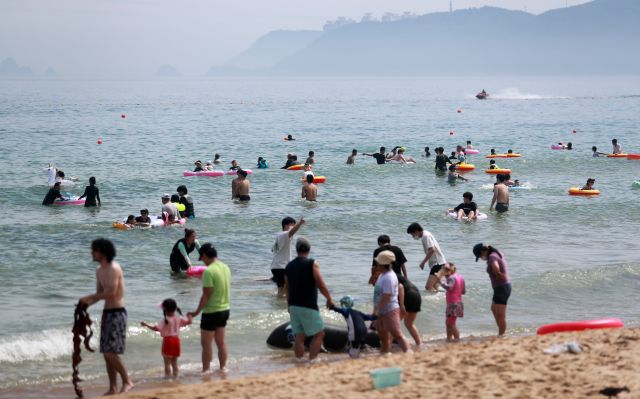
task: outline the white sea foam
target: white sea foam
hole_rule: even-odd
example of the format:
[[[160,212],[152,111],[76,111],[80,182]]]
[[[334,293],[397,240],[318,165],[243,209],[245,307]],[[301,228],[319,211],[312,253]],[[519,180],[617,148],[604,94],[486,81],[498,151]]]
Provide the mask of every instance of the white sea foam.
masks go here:
[[[46,330],[41,332],[20,334],[21,335],[7,337],[0,340],[0,364],[5,363],[17,363],[25,361],[38,361],[55,359],[67,355],[71,355],[73,349],[71,332],[66,330]]]

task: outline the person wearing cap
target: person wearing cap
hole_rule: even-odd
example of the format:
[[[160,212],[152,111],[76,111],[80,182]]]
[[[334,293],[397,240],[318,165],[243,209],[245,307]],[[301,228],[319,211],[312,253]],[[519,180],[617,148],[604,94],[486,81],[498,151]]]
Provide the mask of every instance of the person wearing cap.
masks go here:
[[[285,266],[285,292],[286,292],[292,332],[295,336],[294,353],[297,360],[302,361],[304,353],[304,345],[306,337],[312,337],[309,347],[309,361],[314,360],[320,351],[324,337],[324,325],[318,307],[318,290],[326,299],[326,305],[328,309],[334,306],[330,293],[323,280],[318,262],[309,257],[311,247],[309,242],[303,238],[299,238],[296,243],[297,257]]]
[[[188,255],[195,250],[200,251],[201,245],[197,239],[195,230],[186,228],[184,232],[184,237],[176,242],[173,247],[170,257],[170,264],[171,268],[174,273],[179,273],[188,269],[193,266]]]
[[[194,172],[199,172],[203,171],[202,164],[200,160],[198,160],[194,163],[195,167],[193,171]]]
[[[213,357],[212,346],[214,339],[217,347],[220,371],[227,372],[226,364],[227,360],[227,346],[225,340],[225,330],[230,312],[230,287],[231,275],[229,267],[219,259],[215,247],[210,243],[204,243],[200,249],[200,258],[207,266],[202,275],[202,283],[203,291],[198,306],[195,311],[186,313],[188,317],[194,317],[202,312],[200,327],[201,331],[202,359],[202,373],[210,372],[210,364]]]
[[[353,358],[358,357],[360,349],[364,347],[367,334],[367,329],[365,321],[373,321],[377,319],[377,316],[365,314],[357,310],[353,309],[354,300],[349,294],[340,299],[340,308],[334,306],[329,309],[339,313],[344,317],[347,324],[348,344],[349,349],[348,350],[349,356]]]
[[[237,176],[232,182],[232,200],[247,201],[251,199],[249,194],[250,188],[250,183],[247,177],[247,172],[239,168],[237,172]]]
[[[273,258],[271,266],[272,277],[272,281],[276,283],[278,290],[277,297],[286,297],[285,286],[285,268],[291,260],[291,240],[295,234],[305,222],[302,216],[297,224],[294,218],[287,216],[281,220],[282,231],[278,232],[274,243],[272,247]]]
[[[405,315],[406,311],[404,305],[404,300],[397,277],[391,266],[396,259],[393,252],[386,250],[379,253],[375,259],[378,269],[381,273],[376,282],[374,289],[373,301],[374,303],[373,314],[378,317],[376,325],[381,345],[380,350],[382,355],[390,352],[392,339],[399,344],[404,353],[409,351],[409,345],[402,332],[400,322],[401,318]]]
[[[162,208],[161,210],[162,214],[160,217],[165,220],[166,224],[177,223],[179,216],[179,212],[177,208],[171,201],[171,197],[168,193],[164,193],[161,198],[162,204]],[[164,218],[166,214],[166,219]]]
[[[480,259],[487,261],[487,272],[490,278],[493,291],[491,310],[497,323],[499,336],[504,335],[507,326],[506,317],[506,308],[508,300],[511,294],[511,283],[508,271],[508,264],[503,254],[492,246],[480,243],[473,246],[473,253],[476,258],[476,262]]]
[[[407,231],[415,240],[421,240],[425,254],[425,257],[419,265],[422,270],[427,262],[431,271],[425,286],[425,289],[432,292],[436,292],[438,279],[436,274],[446,262],[446,259],[438,243],[434,237],[430,232],[426,231],[417,223],[413,223],[408,226]]]

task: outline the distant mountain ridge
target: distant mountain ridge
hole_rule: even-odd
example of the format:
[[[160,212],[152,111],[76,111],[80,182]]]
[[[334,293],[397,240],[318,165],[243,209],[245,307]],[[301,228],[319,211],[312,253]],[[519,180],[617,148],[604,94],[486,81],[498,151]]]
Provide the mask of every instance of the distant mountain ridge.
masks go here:
[[[539,15],[490,7],[431,14],[390,22],[373,21],[350,24],[322,32],[310,40],[308,36],[295,39],[295,32],[289,32],[286,40],[278,41],[276,34],[269,46],[263,46],[259,39],[245,54],[261,54],[269,48],[279,48],[272,55],[282,57],[275,62],[241,62],[244,74],[250,73],[272,75],[413,75],[496,74],[638,74],[640,66],[640,0],[596,0],[582,5],[549,11]],[[301,48],[287,47],[287,42],[301,44],[307,41]],[[233,68],[227,68],[225,73],[232,73]]]
[[[25,77],[32,76],[33,72],[30,68],[18,65],[14,59],[10,58],[6,58],[3,62],[0,63],[0,77]]]

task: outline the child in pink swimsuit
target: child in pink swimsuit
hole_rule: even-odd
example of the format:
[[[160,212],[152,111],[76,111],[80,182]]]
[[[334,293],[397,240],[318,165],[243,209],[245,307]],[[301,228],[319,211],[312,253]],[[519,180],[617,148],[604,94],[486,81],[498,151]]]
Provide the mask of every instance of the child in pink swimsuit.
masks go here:
[[[193,318],[183,318],[181,310],[177,306],[176,300],[171,299],[165,299],[162,304],[164,319],[160,321],[157,325],[151,325],[141,320],[141,325],[159,333],[163,339],[161,352],[164,360],[165,378],[177,378],[178,374],[178,367],[177,360],[180,355],[180,346],[179,331],[181,327],[191,324]],[[175,314],[176,310],[180,316]]]
[[[452,263],[446,263],[441,270],[441,279],[440,284],[446,291],[446,321],[447,341],[459,341],[460,335],[456,323],[458,317],[463,317],[464,313],[462,297],[466,292],[465,282],[462,276],[456,272],[456,266]]]

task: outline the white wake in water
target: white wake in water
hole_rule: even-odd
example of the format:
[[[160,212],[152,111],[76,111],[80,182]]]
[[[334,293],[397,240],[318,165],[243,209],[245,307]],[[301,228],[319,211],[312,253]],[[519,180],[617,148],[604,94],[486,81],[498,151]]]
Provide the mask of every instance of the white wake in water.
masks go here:
[[[494,93],[489,92],[489,95],[488,99],[507,100],[529,100],[552,99],[556,99],[567,98],[565,97],[548,95],[544,95],[531,93],[524,93],[520,91],[517,87],[512,87],[503,89]],[[475,98],[475,94],[470,97]]]

